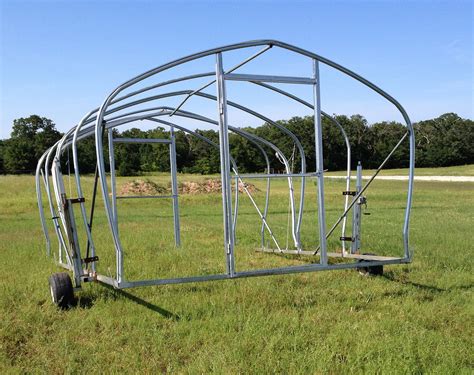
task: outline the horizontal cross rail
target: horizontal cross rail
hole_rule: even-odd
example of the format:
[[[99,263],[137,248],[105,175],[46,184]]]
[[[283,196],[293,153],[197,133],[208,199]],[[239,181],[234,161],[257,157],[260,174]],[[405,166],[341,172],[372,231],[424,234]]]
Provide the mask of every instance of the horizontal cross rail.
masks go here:
[[[171,140],[167,139],[162,139],[142,138],[114,138],[113,141],[115,143],[154,143],[167,144],[171,144],[172,142]]]
[[[173,195],[160,196],[156,196],[138,195],[135,195],[131,196],[116,196],[116,199],[133,199],[142,198],[165,199],[173,198],[177,197]]]
[[[233,176],[235,178],[278,178],[299,177],[316,177],[319,175],[315,172],[311,172],[313,173],[292,173],[270,174],[241,174]]]
[[[379,261],[396,260],[403,259],[399,257],[385,256],[371,255],[357,254],[344,254],[340,252],[328,252],[327,255],[330,258],[342,258],[364,260]],[[255,250],[258,252],[281,254],[305,255],[314,256],[319,256],[319,253],[317,253],[313,250],[299,250],[283,249],[281,250],[277,249],[259,248]]]
[[[317,81],[313,78],[301,77],[281,76],[265,75],[243,74],[228,73],[223,76],[227,80],[241,81],[256,82],[271,82],[276,83],[299,84],[303,84],[314,85]]]

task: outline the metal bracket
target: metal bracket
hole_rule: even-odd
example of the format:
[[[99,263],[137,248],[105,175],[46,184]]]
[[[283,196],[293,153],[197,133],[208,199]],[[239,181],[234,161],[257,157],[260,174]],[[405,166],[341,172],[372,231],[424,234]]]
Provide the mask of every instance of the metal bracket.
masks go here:
[[[77,198],[69,199],[70,203],[73,204],[77,203],[81,203],[85,202],[85,198],[84,197],[81,197]]]
[[[96,277],[87,276],[83,276],[85,277],[82,277],[82,281],[85,282],[93,282],[97,281]]]
[[[349,241],[354,242],[354,239],[351,237],[340,237],[340,240],[343,241]]]
[[[82,262],[87,264],[90,263],[94,262],[99,260],[99,257],[98,256],[94,256],[92,257],[87,257],[83,259],[82,258]]]

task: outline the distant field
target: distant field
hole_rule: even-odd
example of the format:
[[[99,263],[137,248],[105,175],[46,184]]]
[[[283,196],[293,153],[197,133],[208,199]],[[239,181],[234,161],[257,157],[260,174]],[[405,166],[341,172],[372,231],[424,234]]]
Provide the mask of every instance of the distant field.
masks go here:
[[[418,176],[474,176],[474,163],[469,165],[457,166],[450,167],[432,168],[416,168],[414,173]],[[387,170],[382,170],[379,175],[386,175],[384,176],[398,175],[402,176],[404,175],[408,175],[408,169],[389,169]],[[346,173],[343,171],[339,171],[335,172],[327,172],[328,175],[343,175]],[[363,173],[365,175],[369,175],[376,170],[364,170]],[[353,171],[353,172],[355,176],[355,171]]]
[[[415,252],[413,264],[386,267],[384,277],[363,277],[351,270],[264,277],[115,291],[98,284],[86,284],[81,293],[78,306],[68,311],[59,311],[51,304],[47,282],[49,275],[60,270],[45,254],[44,240],[39,227],[33,176],[0,176],[0,373],[121,373],[125,372],[154,373],[411,373],[468,374],[474,372],[473,335],[474,323],[472,241],[469,236],[474,225],[473,183],[416,182],[410,242]],[[221,195],[217,194],[181,195],[180,202],[183,247],[173,248],[171,204],[164,200],[128,200],[119,202],[119,219],[123,245],[126,252],[125,268],[128,279],[203,274],[224,271]],[[406,196],[406,181],[376,181],[367,192],[369,216],[363,216],[362,231],[364,252],[392,255],[402,254],[401,234]],[[238,270],[297,264],[314,261],[310,258],[257,253],[260,242],[260,222],[248,199],[242,195],[237,228],[236,260]],[[270,224],[284,247],[286,242],[288,215],[287,187],[284,180],[272,183]],[[114,273],[114,255],[100,197],[94,229],[101,273]],[[317,247],[315,185],[309,180],[302,237],[306,249]],[[344,180],[325,181],[328,227],[336,220],[343,206]],[[417,169],[417,174],[474,175],[473,165],[432,170]],[[142,177],[165,185],[170,179],[164,175]],[[254,195],[260,205],[264,200],[263,183],[255,183],[260,190]],[[339,249],[339,230],[329,242],[330,250]],[[201,180],[209,177],[180,175],[180,181]],[[92,177],[85,177],[86,196],[90,197]],[[119,186],[135,178],[119,178]],[[403,169],[386,173],[403,174]]]

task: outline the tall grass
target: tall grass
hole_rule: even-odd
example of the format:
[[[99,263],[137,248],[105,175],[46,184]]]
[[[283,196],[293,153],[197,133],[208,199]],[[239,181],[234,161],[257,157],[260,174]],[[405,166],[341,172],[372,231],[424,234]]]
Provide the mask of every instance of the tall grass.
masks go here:
[[[384,277],[368,278],[349,270],[132,289],[121,292],[96,284],[86,284],[79,294],[78,306],[68,311],[59,311],[51,304],[47,283],[48,275],[59,270],[46,255],[36,207],[33,178],[28,176],[0,177],[0,373],[35,372],[95,372],[288,373],[363,373],[472,373],[474,357],[472,353],[474,314],[471,234],[474,221],[473,185],[469,183],[416,182],[411,234],[411,243],[416,253],[411,265],[385,267]],[[180,196],[183,247],[174,249],[171,203],[164,200],[133,200],[119,202],[120,231],[126,254],[125,270],[128,279],[205,274],[224,271],[221,200],[220,194]],[[363,252],[400,256],[406,182],[378,181],[368,192],[368,216],[363,216]],[[248,200],[242,195],[237,231],[236,261],[238,270],[311,262],[309,258],[258,253],[254,251],[260,244],[260,222]],[[288,203],[285,182],[275,182],[272,186],[270,224],[285,247],[288,219]],[[99,268],[102,273],[114,273],[114,254],[100,201],[93,230],[100,259]],[[308,181],[305,217],[302,230],[303,244],[310,249],[317,245],[315,186]],[[328,226],[335,221],[343,206],[343,181],[326,181]],[[90,197],[92,178],[85,177],[86,197]],[[258,204],[263,205],[264,195],[262,191],[255,194]],[[166,176],[148,176],[154,181],[164,183]],[[329,241],[332,251],[339,246],[338,241]],[[203,178],[195,176],[180,176],[181,180]],[[120,185],[131,178],[119,178]],[[82,247],[86,240],[81,232]]]

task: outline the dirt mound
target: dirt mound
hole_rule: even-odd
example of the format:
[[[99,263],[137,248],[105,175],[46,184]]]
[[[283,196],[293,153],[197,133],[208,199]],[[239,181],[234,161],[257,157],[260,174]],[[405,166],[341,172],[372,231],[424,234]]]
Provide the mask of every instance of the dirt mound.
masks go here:
[[[152,181],[148,180],[143,180],[137,179],[139,180],[129,181],[122,185],[119,192],[120,195],[142,195],[147,196],[163,194],[167,193],[168,189]]]
[[[220,193],[222,184],[220,180],[216,179],[209,179],[203,182],[183,182],[179,184],[179,193],[184,194],[199,194],[216,193]],[[239,183],[239,192],[244,193],[244,184],[248,191],[252,193],[259,190],[252,184],[244,183]]]
[[[120,187],[119,195],[141,195],[148,196],[152,195],[169,194],[171,193],[171,187],[169,183],[168,186],[161,185],[149,180],[141,180],[136,180],[127,182]],[[179,194],[198,194],[221,193],[221,181],[218,179],[209,179],[201,182],[188,181],[180,182],[178,186],[178,190]],[[253,184],[245,183],[246,189],[251,193],[259,191]],[[239,183],[239,192],[243,193],[245,191],[243,183]]]

